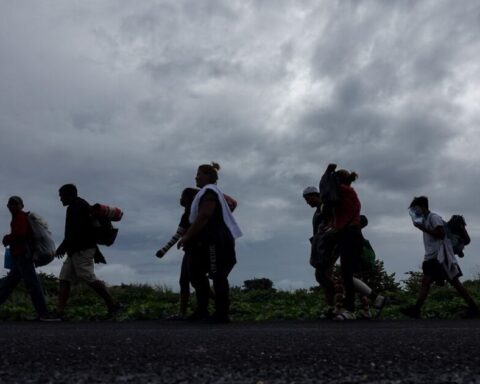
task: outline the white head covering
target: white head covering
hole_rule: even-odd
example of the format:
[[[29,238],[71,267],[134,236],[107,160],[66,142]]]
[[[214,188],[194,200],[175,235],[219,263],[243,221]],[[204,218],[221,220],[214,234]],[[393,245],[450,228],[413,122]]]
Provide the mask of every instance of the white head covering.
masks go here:
[[[319,194],[319,190],[315,187],[313,186],[309,186],[305,188],[303,192],[303,196],[311,194]]]

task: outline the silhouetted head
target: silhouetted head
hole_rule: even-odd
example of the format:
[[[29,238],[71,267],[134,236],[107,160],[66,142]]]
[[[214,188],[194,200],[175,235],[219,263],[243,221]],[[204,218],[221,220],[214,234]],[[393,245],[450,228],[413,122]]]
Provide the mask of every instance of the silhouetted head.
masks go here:
[[[196,188],[192,188],[188,187],[190,188],[185,188],[182,192],[180,200],[180,205],[183,207],[190,207],[193,202],[194,199],[199,190]]]
[[[366,227],[368,224],[368,220],[366,216],[364,215],[360,215],[360,225],[362,229]]]
[[[208,184],[215,184],[218,180],[218,171],[220,170],[220,166],[218,163],[212,162],[212,164],[204,164],[199,166],[197,171],[196,180],[197,187],[202,188]]]
[[[8,199],[7,206],[8,210],[10,211],[12,215],[14,215],[22,210],[24,206],[23,201],[19,196],[12,196]]]
[[[428,198],[425,196],[421,196],[417,197],[414,197],[409,207],[410,208],[416,208],[420,209],[423,214],[428,213],[429,211],[429,205]]]
[[[78,192],[76,186],[73,184],[65,184],[59,189],[59,193],[60,199],[63,205],[66,206],[70,205],[77,197],[78,196]]]
[[[358,174],[354,172],[350,172],[344,169],[343,169],[336,171],[336,173],[337,179],[340,184],[349,185],[353,182],[358,178]]]
[[[303,192],[303,196],[307,204],[312,207],[319,207],[321,204],[320,194],[317,188],[313,186],[310,186],[305,188]]]

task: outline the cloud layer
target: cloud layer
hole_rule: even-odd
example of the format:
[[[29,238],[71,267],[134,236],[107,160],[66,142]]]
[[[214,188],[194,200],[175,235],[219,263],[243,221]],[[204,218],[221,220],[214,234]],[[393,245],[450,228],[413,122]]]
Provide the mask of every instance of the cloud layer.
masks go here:
[[[117,245],[105,251],[111,265],[98,271],[108,282],[130,281],[166,284],[175,288],[181,255],[176,249],[159,262],[153,255],[174,232],[182,212],[177,202],[182,188],[193,185],[197,165],[214,160],[222,165],[220,187],[240,201],[236,214],[245,234],[237,246],[239,263],[231,276],[236,285],[248,278],[267,276],[283,287],[309,287],[315,283],[307,262],[312,210],[302,201],[301,192],[306,185],[316,185],[326,164],[334,162],[361,175],[356,187],[370,222],[366,233],[390,272],[402,273],[419,268],[422,255],[421,235],[411,225],[405,209],[414,195],[429,195],[432,208],[446,218],[455,213],[465,214],[473,241],[462,264],[467,277],[477,272],[480,228],[479,142],[480,8],[476,2],[404,1],[393,4],[381,1],[202,1],[164,1],[137,3],[126,1],[6,3],[0,4],[0,131],[3,137],[0,146],[0,201],[15,193],[24,197],[27,208],[46,216],[59,242],[62,236],[65,213],[57,198],[58,186],[73,181],[85,199],[120,206],[125,212]],[[8,232],[9,216],[5,208],[0,224]],[[55,263],[47,269],[57,274],[61,264]]]

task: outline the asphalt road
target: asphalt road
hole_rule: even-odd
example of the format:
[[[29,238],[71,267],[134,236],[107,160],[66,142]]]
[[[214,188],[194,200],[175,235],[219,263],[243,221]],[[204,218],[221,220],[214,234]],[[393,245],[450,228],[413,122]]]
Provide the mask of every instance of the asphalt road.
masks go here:
[[[228,325],[191,324],[180,322],[143,322],[54,323],[0,322],[0,383],[273,383],[480,383],[480,320],[445,321],[421,320],[417,321],[328,322],[290,322],[236,323]]]

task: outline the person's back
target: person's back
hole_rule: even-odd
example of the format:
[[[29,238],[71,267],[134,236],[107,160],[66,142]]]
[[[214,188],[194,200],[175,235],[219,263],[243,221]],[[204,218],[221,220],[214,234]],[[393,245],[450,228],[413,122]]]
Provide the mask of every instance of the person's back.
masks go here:
[[[360,219],[361,205],[360,201],[356,192],[350,185],[340,184],[339,187],[339,191],[340,199],[334,209],[335,215],[333,222],[333,226],[338,229],[342,229],[348,226],[353,226],[360,227]]]
[[[90,213],[90,207],[89,203],[80,197],[76,197],[70,205],[68,206],[66,214],[65,235],[65,240],[66,250],[70,253],[96,247],[96,243],[93,225]]]
[[[444,228],[444,223],[442,219],[437,213],[429,212],[425,218],[424,225],[427,231],[423,231],[423,239],[425,250],[425,260],[437,259],[438,254],[439,250],[444,240],[430,233],[439,227]]]

